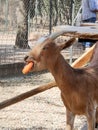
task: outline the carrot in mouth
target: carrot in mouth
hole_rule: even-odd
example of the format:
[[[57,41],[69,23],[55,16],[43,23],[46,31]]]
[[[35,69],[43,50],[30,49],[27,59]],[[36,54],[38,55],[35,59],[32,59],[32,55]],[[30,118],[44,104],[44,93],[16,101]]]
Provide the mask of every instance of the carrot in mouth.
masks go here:
[[[34,64],[33,62],[30,62],[26,65],[25,65],[22,71],[23,74],[25,74],[29,73],[32,68]]]

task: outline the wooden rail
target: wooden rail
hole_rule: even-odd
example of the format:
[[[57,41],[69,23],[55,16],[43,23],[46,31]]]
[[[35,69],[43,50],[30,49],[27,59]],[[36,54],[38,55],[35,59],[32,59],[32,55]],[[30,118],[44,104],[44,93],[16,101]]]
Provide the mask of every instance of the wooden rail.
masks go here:
[[[27,98],[35,95],[39,93],[47,90],[57,86],[55,81],[53,81],[44,85],[39,86],[39,87],[29,91],[21,94],[19,95],[4,101],[0,103],[0,110],[11,105],[21,101]],[[82,66],[88,62],[89,61],[94,49],[94,46],[96,45],[93,46],[86,52],[78,59],[72,64],[72,67],[76,67],[77,68]]]
[[[55,26],[53,29],[54,32],[61,31],[63,31],[63,33],[65,29],[65,33],[64,32],[63,36],[69,36],[70,37],[71,36],[77,38],[86,39],[97,40],[98,42],[98,26],[79,26],[81,27],[73,26],[65,25],[61,25],[59,26]]]
[[[74,64],[73,62],[72,65],[74,68],[78,68],[84,65],[88,62],[90,61],[91,56],[92,56],[95,45],[93,45],[89,50],[85,52],[82,56],[75,61],[74,60]]]

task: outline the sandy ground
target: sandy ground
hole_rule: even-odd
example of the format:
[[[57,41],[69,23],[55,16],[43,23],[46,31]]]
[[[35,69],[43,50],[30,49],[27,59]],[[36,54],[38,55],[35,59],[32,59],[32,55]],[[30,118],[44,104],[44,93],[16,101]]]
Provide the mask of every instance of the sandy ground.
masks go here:
[[[51,89],[46,91],[29,98],[23,101],[8,107],[1,110],[0,111],[0,130],[64,130],[66,125],[66,119],[65,114],[66,116],[66,110],[63,104],[60,96],[60,92],[58,88],[53,88]],[[1,79],[0,82],[0,102],[6,99],[10,98],[14,96],[32,89],[37,87],[38,86],[46,83],[52,80],[53,80],[53,78],[50,73],[38,73],[36,74],[32,74],[28,76],[26,76],[10,78]],[[86,120],[84,116],[77,116],[75,120],[75,130],[86,130],[86,125],[85,127],[86,121]]]
[[[66,109],[63,104],[60,96],[60,92],[58,88],[53,88],[51,89],[46,91],[35,96],[29,98],[23,101],[8,107],[2,110],[0,110],[0,130],[64,130],[66,125]],[[2,79],[0,79],[0,102],[2,102],[2,101],[10,98],[22,93],[30,90],[48,82],[52,80],[53,80],[53,78],[50,73],[37,73],[39,74],[34,74],[27,76],[17,77],[13,77]],[[84,116],[77,116],[75,122],[75,130],[86,130],[86,120]],[[11,44],[12,47],[14,45],[12,39],[9,42],[7,41],[5,35],[5,42],[4,40],[2,44],[2,36],[1,39],[0,45],[5,45],[5,43]],[[81,50],[77,51],[77,55],[81,55],[80,54]],[[15,51],[14,49],[15,54],[19,52],[17,50]],[[14,55],[14,63],[16,58]],[[66,54],[67,56],[67,51]],[[19,55],[18,58],[19,60]]]

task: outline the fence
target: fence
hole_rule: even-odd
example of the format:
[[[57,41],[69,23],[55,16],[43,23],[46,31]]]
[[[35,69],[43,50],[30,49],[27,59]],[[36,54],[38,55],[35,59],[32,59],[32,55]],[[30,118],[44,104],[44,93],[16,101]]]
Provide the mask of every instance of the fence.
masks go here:
[[[44,34],[49,34],[52,28],[52,26],[63,24],[71,24],[71,18],[70,14],[69,1],[68,3],[64,0],[63,2],[67,3],[64,6],[63,3],[59,0],[57,0],[55,3],[55,0],[50,3],[50,1],[42,0],[35,0],[35,2],[32,1],[34,0],[25,0],[26,4],[25,2],[23,6],[23,4],[21,0],[0,0],[0,65],[17,63],[22,62],[23,62],[23,58],[26,54],[28,51],[28,49],[25,49],[15,48],[15,43],[19,21],[20,20],[22,19],[24,14],[25,14],[24,9],[25,9],[26,12],[28,10],[28,14],[27,18],[28,22],[28,36],[29,38],[33,36],[34,33],[43,35]],[[73,49],[73,55],[75,51],[76,52],[77,52],[78,57],[81,53],[80,49],[76,49],[78,48],[76,47],[74,48]],[[70,51],[68,49],[67,51],[63,51],[64,54],[69,54]],[[28,44],[31,46],[33,46],[33,45],[29,40]],[[25,5],[26,8],[24,8],[24,5]],[[29,5],[28,3],[29,1]],[[27,7],[28,9],[26,9]]]

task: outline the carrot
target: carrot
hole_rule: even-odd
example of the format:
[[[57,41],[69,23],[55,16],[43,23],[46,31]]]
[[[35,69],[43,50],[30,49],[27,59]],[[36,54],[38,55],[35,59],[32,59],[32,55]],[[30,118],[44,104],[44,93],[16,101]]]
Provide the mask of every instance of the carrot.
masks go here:
[[[32,68],[34,63],[32,62],[31,62],[26,65],[24,67],[22,71],[23,74],[25,74],[29,73]]]

